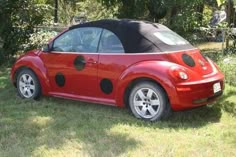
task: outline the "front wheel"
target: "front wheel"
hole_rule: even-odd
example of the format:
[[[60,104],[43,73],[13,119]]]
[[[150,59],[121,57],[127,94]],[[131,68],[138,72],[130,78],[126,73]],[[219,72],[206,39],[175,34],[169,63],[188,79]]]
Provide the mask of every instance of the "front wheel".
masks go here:
[[[30,99],[35,99],[39,98],[39,97],[41,93],[41,89],[39,81],[37,77],[31,70],[27,69],[22,69],[24,70],[20,71],[18,76],[17,77],[17,91],[19,96],[23,98]]]
[[[144,81],[146,82],[141,82],[136,85],[131,91],[129,98],[129,102],[130,108],[135,117],[140,118],[147,120],[153,121],[160,120],[163,118],[167,116],[168,112],[170,111],[170,107],[168,103],[168,99],[164,90],[158,85],[154,83]]]

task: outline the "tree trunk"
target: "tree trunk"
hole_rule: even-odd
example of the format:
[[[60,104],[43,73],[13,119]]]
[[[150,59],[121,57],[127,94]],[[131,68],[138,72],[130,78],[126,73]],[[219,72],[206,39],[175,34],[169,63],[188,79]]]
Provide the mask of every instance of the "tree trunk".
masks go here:
[[[202,25],[203,18],[204,4],[201,4],[197,6],[196,10],[198,13],[198,20],[201,24]]]
[[[172,25],[174,22],[174,18],[177,14],[178,10],[176,6],[173,6],[171,9],[170,16],[170,20],[169,24]]]
[[[227,0],[226,7],[227,18],[227,22],[230,28],[232,26],[230,25],[234,23],[234,13],[235,15],[234,8],[234,4],[233,0]],[[226,48],[230,47],[229,46],[229,38],[227,38],[226,41]]]
[[[58,23],[58,0],[55,0],[54,3],[55,8],[54,9],[54,23]]]

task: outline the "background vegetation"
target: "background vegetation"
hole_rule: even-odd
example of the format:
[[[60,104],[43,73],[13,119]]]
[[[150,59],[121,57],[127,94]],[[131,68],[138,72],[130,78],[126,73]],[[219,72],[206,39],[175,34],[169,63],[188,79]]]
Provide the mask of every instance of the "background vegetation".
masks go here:
[[[230,24],[235,23],[235,10],[234,8],[235,0],[158,0],[17,0],[12,1],[6,0],[0,0],[0,22],[1,20],[0,29],[0,64],[12,58],[16,53],[23,52],[31,48],[36,48],[41,46],[42,42],[37,46],[38,41],[37,36],[45,42],[50,38],[52,33],[47,30],[34,29],[40,26],[53,26],[55,19],[55,7],[56,7],[57,12],[56,16],[58,20],[59,26],[66,26],[70,25],[74,16],[85,16],[89,20],[93,20],[105,18],[126,18],[147,20],[162,23],[168,26],[175,31],[191,40],[200,39],[202,36],[196,31],[201,27],[209,27],[208,24],[213,12],[220,9],[219,5],[226,5],[225,9],[229,15],[225,27],[228,27]],[[54,6],[56,1],[58,2],[58,6]],[[43,39],[42,36],[46,36]]]

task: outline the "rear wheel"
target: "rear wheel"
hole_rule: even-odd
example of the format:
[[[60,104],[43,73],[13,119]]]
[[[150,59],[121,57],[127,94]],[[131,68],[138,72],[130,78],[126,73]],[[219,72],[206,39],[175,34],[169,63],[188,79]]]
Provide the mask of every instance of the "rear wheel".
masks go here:
[[[134,86],[134,87],[131,91],[129,98],[129,102],[130,108],[135,117],[140,118],[147,120],[153,121],[160,120],[163,118],[167,117],[167,113],[168,115],[170,111],[170,106],[169,106],[167,97],[165,92],[161,87],[154,83],[144,81],[146,82],[141,82]]]
[[[31,70],[27,69],[24,69],[20,71],[17,77],[17,91],[19,96],[23,98],[30,99],[38,99],[41,94],[41,89],[40,84],[37,78],[37,77]]]

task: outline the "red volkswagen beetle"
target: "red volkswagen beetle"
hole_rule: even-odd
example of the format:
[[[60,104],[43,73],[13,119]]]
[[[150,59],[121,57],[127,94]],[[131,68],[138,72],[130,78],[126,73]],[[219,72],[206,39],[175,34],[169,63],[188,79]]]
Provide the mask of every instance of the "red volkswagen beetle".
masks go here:
[[[222,94],[224,85],[223,81],[224,77],[214,62],[207,58],[203,57],[198,49],[194,47],[184,39],[166,27],[160,24],[142,21],[124,20],[101,20],[77,25],[70,27],[50,41],[46,47],[41,50],[33,50],[20,57],[12,67],[11,76],[12,81],[21,97],[28,99],[35,99],[42,95],[46,95],[111,105],[122,107],[129,106],[135,117],[152,121],[159,120],[167,115],[172,110],[181,110],[205,105],[213,101]]]

